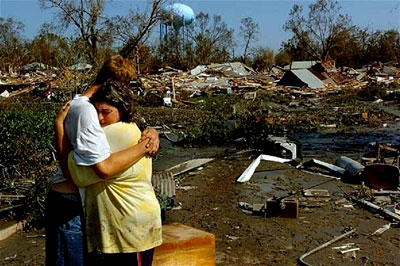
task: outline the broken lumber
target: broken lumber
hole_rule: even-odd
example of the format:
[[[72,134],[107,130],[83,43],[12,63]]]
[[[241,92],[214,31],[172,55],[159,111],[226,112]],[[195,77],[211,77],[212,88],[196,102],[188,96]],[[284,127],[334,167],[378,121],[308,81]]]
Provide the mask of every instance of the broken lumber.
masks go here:
[[[355,202],[364,206],[366,206],[373,209],[377,211],[384,216],[392,218],[398,221],[400,221],[400,216],[390,211],[368,201],[361,199],[357,199],[353,197],[351,197],[351,200],[355,201]]]
[[[164,171],[167,172],[171,172],[173,176],[175,176],[186,172],[197,168],[215,159],[213,158],[208,158],[204,159],[196,159],[190,160],[172,167]]]

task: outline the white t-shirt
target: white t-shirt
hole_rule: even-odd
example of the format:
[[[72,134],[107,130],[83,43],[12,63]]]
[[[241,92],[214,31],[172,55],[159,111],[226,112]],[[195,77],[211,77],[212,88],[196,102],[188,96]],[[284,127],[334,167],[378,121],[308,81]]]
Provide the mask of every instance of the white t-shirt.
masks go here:
[[[74,97],[71,103],[71,107],[65,121],[65,132],[72,146],[75,159],[78,165],[86,166],[90,166],[100,162],[110,157],[111,151],[104,132],[100,125],[96,109],[89,101],[88,97],[78,95]]]
[[[106,159],[112,154],[104,132],[100,125],[95,107],[89,102],[89,98],[85,96],[76,95],[71,102],[71,107],[65,121],[65,132],[72,146],[74,157],[78,165],[89,166],[93,165]],[[50,182],[52,184],[59,183],[65,181],[60,167],[59,166],[57,172]]]

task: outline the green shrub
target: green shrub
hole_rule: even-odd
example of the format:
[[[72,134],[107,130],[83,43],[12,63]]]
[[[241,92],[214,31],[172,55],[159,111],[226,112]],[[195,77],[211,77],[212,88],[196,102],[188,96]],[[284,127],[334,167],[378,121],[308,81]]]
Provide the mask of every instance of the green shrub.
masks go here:
[[[377,99],[383,99],[386,95],[386,90],[385,86],[382,85],[374,82],[370,82],[366,87],[361,90],[360,91],[358,95],[360,98],[360,100],[373,101]]]
[[[23,216],[17,218],[28,218],[32,225],[43,225],[44,202],[47,183],[48,178],[54,174],[55,168],[54,154],[52,154],[51,144],[53,146],[53,120],[56,112],[51,106],[49,111],[43,105],[34,105],[29,107],[17,106],[13,108],[2,108],[0,115],[0,122],[2,126],[0,128],[0,187],[12,189],[17,193],[21,193],[25,194],[24,205],[23,209],[19,211]],[[33,186],[27,188],[25,184],[30,184]]]
[[[182,106],[178,108],[169,108],[165,107],[153,108],[143,107],[139,108],[139,113],[149,126],[157,126],[168,125],[170,130],[184,137],[181,143],[186,146],[199,145],[223,145],[231,143],[235,139],[243,137],[246,138],[245,145],[258,147],[257,145],[262,142],[266,135],[271,134],[277,127],[266,122],[265,119],[259,119],[259,115],[266,110],[265,104],[269,99],[268,95],[258,95],[256,100],[247,100],[240,96],[234,95],[219,95],[213,96],[196,98],[191,101],[197,101],[196,105]]]

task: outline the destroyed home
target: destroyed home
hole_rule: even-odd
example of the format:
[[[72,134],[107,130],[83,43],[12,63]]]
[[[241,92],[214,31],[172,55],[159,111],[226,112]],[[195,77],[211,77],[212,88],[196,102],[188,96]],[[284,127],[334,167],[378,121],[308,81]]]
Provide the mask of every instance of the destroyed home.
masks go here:
[[[324,67],[320,62],[310,61],[295,61],[285,67],[286,72],[280,80],[279,79],[278,85],[288,86],[301,88],[302,87],[308,87],[312,89],[318,89],[323,88],[327,85],[336,86],[336,82],[332,79],[326,71]]]

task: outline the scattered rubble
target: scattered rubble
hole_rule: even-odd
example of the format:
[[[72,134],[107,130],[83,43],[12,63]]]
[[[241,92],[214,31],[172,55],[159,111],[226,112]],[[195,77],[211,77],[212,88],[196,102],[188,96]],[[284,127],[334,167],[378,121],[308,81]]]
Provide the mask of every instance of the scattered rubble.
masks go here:
[[[226,106],[224,113],[209,119],[234,121],[234,129],[255,126],[243,124],[251,122],[264,124],[274,134],[286,135],[291,132],[327,130],[353,130],[357,127],[367,126],[380,128],[389,127],[396,117],[400,117],[400,112],[394,112],[385,107],[387,100],[382,98],[374,99],[375,105],[360,101],[354,104],[358,97],[358,93],[364,92],[363,97],[374,97],[374,88],[368,88],[374,82],[383,84],[385,92],[395,98],[400,88],[395,84],[400,84],[400,71],[396,67],[383,65],[371,71],[372,67],[354,70],[350,68],[336,68],[333,62],[303,61],[293,63],[285,68],[275,67],[269,72],[258,73],[240,62],[205,65],[200,65],[187,72],[167,67],[157,74],[143,75],[131,82],[131,89],[136,93],[140,106],[175,108],[174,112],[192,110],[204,112],[204,116],[212,116],[213,110],[206,105],[212,96],[222,96],[227,97],[217,105]],[[33,96],[44,101],[59,103],[65,102],[88,86],[90,79],[94,74],[94,70],[89,64],[78,64],[65,69],[56,69],[33,62],[20,73],[0,73],[0,101],[11,102],[25,98],[30,102]],[[156,121],[148,121],[153,126],[162,126]],[[245,116],[250,116],[247,121]]]
[[[284,177],[279,177],[277,183],[273,188],[277,195],[262,195],[265,199],[260,203],[239,202],[239,207],[250,214],[271,217],[299,218],[299,208],[310,212],[320,210],[325,204],[332,203],[335,209],[350,214],[358,206],[371,210],[392,222],[376,231],[372,235],[378,235],[389,229],[392,224],[400,222],[400,210],[398,200],[400,180],[399,161],[399,152],[396,146],[376,144],[374,152],[363,156],[360,162],[345,156],[340,156],[334,164],[317,159],[303,160],[302,144],[294,139],[287,137],[287,133],[304,130],[330,130],[334,132],[343,130],[343,125],[354,130],[359,126],[367,125],[381,128],[389,126],[400,114],[396,109],[389,113],[384,110],[387,100],[372,93],[375,88],[370,84],[381,84],[386,93],[395,94],[400,82],[400,70],[393,66],[369,67],[362,69],[341,68],[337,70],[332,63],[306,61],[308,62],[294,62],[284,69],[274,68],[270,73],[257,73],[243,64],[235,63],[200,65],[186,73],[169,67],[158,74],[141,76],[131,84],[131,89],[149,106],[164,108],[159,112],[168,113],[170,120],[152,124],[160,127],[160,134],[176,144],[189,135],[185,128],[194,127],[192,123],[183,119],[178,123],[175,119],[179,110],[194,119],[216,115],[206,108],[206,99],[215,96],[226,97],[219,103],[214,104],[223,107],[224,119],[215,128],[223,128],[230,132],[240,127],[246,114],[249,121],[265,125],[270,129],[280,128],[282,135],[261,134],[254,140],[257,157],[235,181],[252,185],[250,180],[262,160],[287,164],[293,171],[305,171],[333,177],[307,188],[294,187]],[[0,102],[10,102],[31,93],[42,100],[52,102],[62,102],[66,95],[70,97],[75,92],[77,87],[84,87],[88,84],[81,80],[75,79],[75,75],[87,75],[92,67],[87,65],[77,65],[65,70],[55,70],[39,64],[26,66],[22,75],[0,73]],[[214,159],[202,159],[175,166],[153,176],[153,184],[162,204],[162,209],[171,209],[178,205],[175,201],[176,189],[180,186],[178,176],[194,169],[202,170],[198,168]],[[25,195],[16,190],[14,194],[1,191],[0,196],[0,212],[18,208]],[[340,200],[330,189],[313,188],[327,182],[350,182],[358,185],[354,192],[342,191]],[[299,262],[306,265],[303,258],[353,233],[352,230],[301,256]],[[344,255],[348,252],[355,260],[356,252],[363,250],[356,246],[342,245],[339,252]],[[366,92],[365,97],[373,99],[363,105],[356,104],[356,97],[360,91]],[[232,242],[239,242],[240,239],[229,234],[225,237]],[[194,190],[195,186],[181,186],[181,191]],[[203,127],[198,127],[197,133],[206,135]],[[236,102],[228,102],[231,96],[240,99]],[[245,109],[243,102],[251,104],[251,108]],[[302,220],[304,224],[313,222]],[[255,135],[250,132],[246,137]],[[208,119],[205,124],[212,124]],[[214,117],[217,121],[221,117]]]

